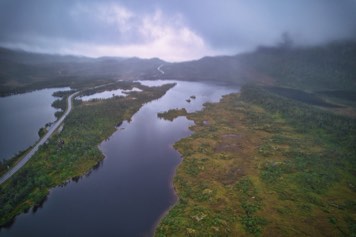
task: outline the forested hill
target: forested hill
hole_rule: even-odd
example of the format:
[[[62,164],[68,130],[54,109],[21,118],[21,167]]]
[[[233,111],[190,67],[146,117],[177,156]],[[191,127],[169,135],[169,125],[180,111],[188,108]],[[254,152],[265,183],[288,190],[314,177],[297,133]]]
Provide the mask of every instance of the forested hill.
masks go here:
[[[256,51],[232,56],[205,57],[199,60],[176,63],[168,63],[157,58],[149,59],[108,57],[96,58],[39,54],[11,50],[0,48],[0,95],[5,95],[54,86],[66,86],[79,87],[90,84],[98,84],[120,79],[125,80],[150,79],[166,79],[221,82],[237,84],[241,85],[252,82],[267,85],[290,87],[310,91],[341,90],[356,91],[356,40],[346,42],[337,42],[322,46],[301,48],[285,47],[259,47]],[[163,64],[164,75],[156,69]]]
[[[23,51],[5,49],[0,47],[0,95],[4,96],[13,93],[19,93],[36,89],[59,86],[69,86],[76,87],[87,86],[91,84],[100,84],[116,80],[126,80],[147,79],[147,74],[151,78],[160,74],[157,70],[158,66],[165,62],[156,58],[150,59],[128,58],[107,57],[95,58],[72,56],[67,56],[43,54],[31,53]]]
[[[254,52],[242,54],[234,56],[212,57],[206,57],[196,61],[167,64],[162,68],[165,72],[165,77],[180,79],[217,81],[230,82],[242,84],[253,81],[269,85],[271,84],[309,90],[345,89],[350,90],[356,90],[356,41],[350,41],[346,42],[337,42],[322,46],[301,48],[283,47],[260,47]]]
[[[246,65],[251,67],[272,77],[279,85],[305,89],[317,90],[324,89],[351,89],[356,90],[356,42],[352,42],[334,43],[323,46],[308,48],[285,49],[281,48],[261,48],[255,53],[243,55],[240,56],[241,61]]]

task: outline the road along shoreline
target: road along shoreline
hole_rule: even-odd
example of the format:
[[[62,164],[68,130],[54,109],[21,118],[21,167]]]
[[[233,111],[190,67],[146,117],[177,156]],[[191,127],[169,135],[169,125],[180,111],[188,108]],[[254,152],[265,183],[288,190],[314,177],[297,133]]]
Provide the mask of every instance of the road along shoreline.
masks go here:
[[[0,178],[0,185],[4,183],[10,178],[28,162],[37,151],[41,145],[43,145],[59,127],[70,112],[71,112],[72,108],[72,98],[76,96],[76,95],[80,93],[80,91],[77,91],[69,96],[67,99],[67,109],[66,111],[60,119],[52,125],[48,131],[26,155],[19,162]]]

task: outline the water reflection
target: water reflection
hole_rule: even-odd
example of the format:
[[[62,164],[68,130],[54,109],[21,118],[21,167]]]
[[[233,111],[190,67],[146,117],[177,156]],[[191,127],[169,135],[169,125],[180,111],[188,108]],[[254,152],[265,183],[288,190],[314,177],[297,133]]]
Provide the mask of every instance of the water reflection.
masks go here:
[[[194,82],[175,82],[178,84],[170,90],[161,98],[146,104],[135,114],[130,122],[124,121],[112,136],[101,144],[100,148],[106,157],[98,169],[94,169],[88,177],[83,177],[75,182],[70,182],[64,187],[53,189],[45,205],[34,214],[29,213],[19,216],[11,229],[1,231],[3,236],[152,236],[155,225],[159,219],[176,201],[176,196],[172,187],[172,181],[175,169],[181,160],[180,155],[173,149],[172,145],[182,138],[191,135],[189,128],[194,123],[182,116],[172,121],[160,120],[156,113],[176,108],[185,108],[190,112],[200,110],[205,102],[217,102],[224,95],[238,90],[226,87]],[[193,95],[197,97],[189,103],[185,100]]]
[[[57,110],[50,105],[57,99],[51,95],[56,91],[63,90],[68,90],[71,88],[53,88],[51,89],[47,89],[39,90],[23,94],[14,95],[0,98],[0,160],[10,158],[18,152],[25,149],[36,142],[39,138],[37,131],[48,123],[56,120],[54,115]]]
[[[141,92],[142,90],[138,88],[135,87],[130,90],[117,89],[115,90],[101,92],[86,96],[82,96],[77,98],[83,101],[86,101],[98,99],[108,99],[117,96],[125,97],[131,92]]]

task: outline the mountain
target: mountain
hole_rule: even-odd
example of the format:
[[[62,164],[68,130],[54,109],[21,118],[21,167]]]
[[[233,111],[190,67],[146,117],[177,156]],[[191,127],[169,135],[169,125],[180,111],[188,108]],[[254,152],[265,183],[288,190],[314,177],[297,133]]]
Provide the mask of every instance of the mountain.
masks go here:
[[[250,82],[256,82],[262,84],[283,86],[309,90],[318,90],[339,89],[356,90],[356,41],[348,41],[346,42],[336,42],[326,45],[314,47],[296,48],[274,47],[260,47],[256,51],[232,56],[210,57],[205,57],[199,60],[187,62],[165,64],[162,68],[165,77],[174,79],[215,81],[242,84]]]
[[[70,86],[74,88],[78,88],[91,83],[96,84],[108,82],[116,80],[129,80],[146,79],[149,74],[151,78],[159,74],[157,67],[165,62],[157,58],[151,59],[127,58],[105,57],[95,58],[72,56],[67,56],[44,54],[31,53],[23,51],[0,48],[0,95],[5,95],[49,87]]]
[[[336,42],[321,46],[299,48],[295,47],[259,47],[256,51],[232,56],[205,57],[199,60],[176,63],[169,63],[156,58],[149,59],[106,57],[95,58],[28,53],[24,51],[18,51],[0,48],[0,94],[4,95],[42,88],[58,86],[70,86],[74,88],[78,88],[92,83],[97,84],[117,80],[164,79],[199,81],[210,81],[242,85],[251,82],[264,85],[290,87],[310,91],[341,90],[356,91],[356,41],[347,41],[345,42]],[[157,70],[160,65],[164,74]]]

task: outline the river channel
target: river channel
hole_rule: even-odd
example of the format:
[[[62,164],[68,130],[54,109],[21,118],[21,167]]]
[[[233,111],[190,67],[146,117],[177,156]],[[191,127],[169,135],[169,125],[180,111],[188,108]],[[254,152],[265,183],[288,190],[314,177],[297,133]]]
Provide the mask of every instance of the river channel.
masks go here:
[[[169,90],[162,98],[145,104],[132,118],[131,122],[124,122],[110,138],[103,142],[100,146],[105,158],[101,165],[86,176],[77,181],[73,181],[64,186],[52,189],[44,206],[35,212],[30,211],[17,217],[15,222],[10,228],[0,230],[0,236],[142,236],[152,236],[156,225],[162,216],[177,200],[172,184],[175,170],[181,161],[179,153],[175,151],[172,145],[182,138],[191,135],[189,128],[194,123],[184,117],[179,117],[172,121],[167,121],[157,117],[157,113],[177,108],[186,108],[188,112],[194,112],[202,109],[205,102],[218,102],[223,95],[238,91],[238,88],[231,88],[226,86],[195,82],[188,82],[178,81],[176,86]],[[143,84],[154,86],[164,82],[160,81],[150,82],[144,80]],[[192,96],[197,97],[189,102],[187,100]]]

